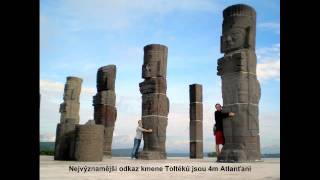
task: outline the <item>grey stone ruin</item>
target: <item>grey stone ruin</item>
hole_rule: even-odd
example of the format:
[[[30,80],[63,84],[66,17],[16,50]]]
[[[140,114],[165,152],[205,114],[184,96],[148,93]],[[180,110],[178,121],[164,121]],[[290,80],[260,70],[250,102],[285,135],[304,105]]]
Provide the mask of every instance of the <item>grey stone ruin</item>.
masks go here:
[[[141,95],[142,93],[142,118],[143,128],[154,130],[150,133],[143,133],[144,146],[142,152],[140,152],[138,158],[141,159],[166,159],[166,149],[165,145],[166,137],[166,130],[168,121],[169,105],[169,100],[166,94],[167,87],[166,80],[167,57],[168,53],[168,49],[166,46],[158,44],[151,44],[144,47],[144,62],[142,68],[142,76],[145,80],[139,84]]]
[[[221,51],[225,56],[218,60],[217,74],[221,76],[222,84],[223,112],[234,112],[236,116],[227,118],[223,120],[223,125],[225,140],[225,145],[223,146],[221,154],[218,158],[218,162],[244,162],[260,160],[260,148],[259,125],[259,121],[258,116],[259,110],[258,106],[261,94],[260,86],[256,74],[256,60],[255,47],[256,25],[256,12],[252,7],[242,4],[238,4],[227,7],[223,12],[223,24],[221,40]]]
[[[203,114],[202,93],[202,85],[198,84],[193,84],[189,85],[190,106],[189,117],[190,115],[190,127],[189,125],[190,131],[190,158],[196,158],[200,159],[203,158]]]
[[[93,120],[89,120],[86,124],[82,125],[76,125],[75,132],[75,137],[74,141],[75,141],[74,155],[74,159],[77,161],[102,161],[103,159],[104,136],[104,126],[102,125],[96,125],[94,121]]]
[[[54,156],[54,160],[70,160],[74,159],[74,132],[76,124],[79,124],[79,112],[80,104],[79,100],[81,89],[82,80],[81,78],[69,76],[65,85],[63,98],[64,102],[60,104],[60,108],[59,112],[61,113],[60,119],[60,123],[58,123],[56,131],[55,151]]]
[[[105,156],[110,158],[112,155],[112,144],[113,134],[115,123],[117,117],[116,100],[115,88],[116,70],[116,65],[107,65],[109,66],[104,66],[98,69],[97,76],[97,94],[93,97],[94,115],[94,119],[96,124],[100,124],[104,126],[104,147],[103,151]]]

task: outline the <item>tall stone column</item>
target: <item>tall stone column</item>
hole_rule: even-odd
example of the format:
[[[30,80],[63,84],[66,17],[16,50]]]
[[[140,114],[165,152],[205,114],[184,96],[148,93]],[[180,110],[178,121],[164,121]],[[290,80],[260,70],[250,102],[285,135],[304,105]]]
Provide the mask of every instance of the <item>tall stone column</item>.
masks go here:
[[[116,70],[116,65],[107,65],[109,66],[104,66],[98,69],[97,76],[97,94],[93,97],[94,115],[94,119],[96,124],[100,124],[104,126],[104,147],[103,151],[105,156],[110,157],[112,156],[112,144],[113,134],[115,123],[117,117],[116,100],[115,88]]]
[[[166,94],[167,86],[166,81],[166,77],[167,59],[168,49],[166,46],[158,44],[151,44],[144,47],[144,62],[142,68],[142,76],[145,80],[139,84],[141,95],[142,93],[142,120],[143,128],[154,130],[150,133],[143,133],[143,137],[144,143],[143,151],[139,153],[139,159],[166,159],[166,151],[165,147],[166,135],[166,130],[168,121],[169,105],[169,100]]]
[[[203,114],[202,93],[202,85],[198,84],[191,84],[189,87],[190,105],[190,109],[189,113],[190,119],[190,127],[189,125],[190,131],[190,158],[203,158]]]
[[[81,78],[75,77],[69,76],[71,77],[67,77],[67,81],[65,85],[63,98],[64,102],[60,104],[60,108],[59,112],[61,113],[60,119],[60,123],[58,123],[56,131],[55,149],[54,158],[56,160],[72,160],[74,157],[74,132],[76,124],[79,124],[79,112],[80,104],[79,100],[80,96],[82,80]]]
[[[258,105],[261,93],[259,83],[257,79],[256,72],[255,35],[256,37],[256,12],[252,7],[241,4],[237,4],[226,8],[223,12],[223,24],[221,40],[221,51],[225,56],[218,60],[217,74],[221,76],[222,84],[223,111],[228,112],[234,112],[236,116],[227,118],[223,120],[223,127],[225,139],[225,144],[222,149],[221,155],[218,157],[218,161],[223,162],[243,162],[259,160],[260,158],[260,148],[259,125],[258,113],[259,109]]]

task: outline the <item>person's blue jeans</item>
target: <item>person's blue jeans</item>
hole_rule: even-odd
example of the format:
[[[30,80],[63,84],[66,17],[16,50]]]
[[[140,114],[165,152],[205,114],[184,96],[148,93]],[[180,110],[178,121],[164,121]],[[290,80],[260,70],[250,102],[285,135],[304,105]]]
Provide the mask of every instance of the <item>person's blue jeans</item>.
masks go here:
[[[134,146],[132,150],[131,157],[132,158],[138,158],[138,151],[140,146],[141,140],[141,139],[134,138]]]

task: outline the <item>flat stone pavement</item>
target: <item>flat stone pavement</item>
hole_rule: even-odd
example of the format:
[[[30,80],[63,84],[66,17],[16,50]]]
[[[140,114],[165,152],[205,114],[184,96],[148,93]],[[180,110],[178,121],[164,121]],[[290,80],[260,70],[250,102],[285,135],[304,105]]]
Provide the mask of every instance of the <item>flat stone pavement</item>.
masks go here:
[[[103,162],[88,162],[66,161],[54,161],[52,156],[40,156],[40,180],[62,180],[66,179],[71,180],[122,180],[126,179],[133,180],[141,180],[145,179],[150,180],[161,180],[172,179],[176,180],[219,179],[280,179],[280,158],[268,158],[264,159],[260,162],[248,163],[216,163],[216,158],[190,159],[186,157],[170,157],[165,160],[133,160],[128,157],[114,157],[110,159],[104,158]],[[235,167],[240,170],[242,167],[251,171],[223,171],[222,168],[226,169],[231,166],[230,170]]]

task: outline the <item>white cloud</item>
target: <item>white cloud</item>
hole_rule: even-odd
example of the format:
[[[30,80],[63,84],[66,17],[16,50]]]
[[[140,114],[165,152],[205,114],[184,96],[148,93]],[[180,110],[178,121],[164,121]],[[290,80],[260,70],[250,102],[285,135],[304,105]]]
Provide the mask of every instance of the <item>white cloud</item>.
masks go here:
[[[274,22],[264,22],[260,23],[256,26],[262,30],[270,30],[276,33],[276,34],[280,34],[280,23]]]
[[[271,47],[258,48],[256,52],[257,56],[257,62],[258,60],[257,69],[257,75],[259,80],[262,81],[274,79],[275,80],[280,80],[280,44],[278,43],[279,44],[275,44]]]
[[[265,63],[262,63],[257,65],[257,75],[259,79],[260,80],[264,81],[262,80],[271,79],[280,80],[280,60],[277,60],[269,62]]]

